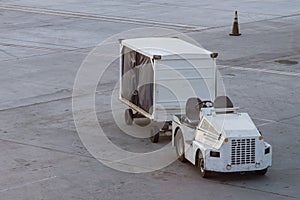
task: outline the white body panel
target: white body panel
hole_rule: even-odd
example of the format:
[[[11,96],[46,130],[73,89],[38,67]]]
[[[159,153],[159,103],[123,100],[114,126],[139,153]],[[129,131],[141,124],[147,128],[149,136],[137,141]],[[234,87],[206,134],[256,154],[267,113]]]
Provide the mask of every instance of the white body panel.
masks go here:
[[[153,118],[158,121],[172,121],[173,115],[184,114],[185,104],[188,98],[193,97],[199,97],[202,99],[213,99],[215,96],[215,61],[210,58],[208,59],[182,60],[159,60],[155,62],[155,83],[156,87],[155,96],[155,104],[156,106]]]

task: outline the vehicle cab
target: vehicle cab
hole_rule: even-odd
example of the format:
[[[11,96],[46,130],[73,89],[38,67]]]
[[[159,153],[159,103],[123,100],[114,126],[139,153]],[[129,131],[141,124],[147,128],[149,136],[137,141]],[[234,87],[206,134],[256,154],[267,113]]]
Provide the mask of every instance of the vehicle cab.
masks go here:
[[[176,148],[177,155],[179,160],[183,161],[187,160],[193,164],[199,167],[202,176],[207,177],[212,171],[217,172],[244,172],[253,171],[262,175],[266,173],[272,162],[272,149],[271,145],[264,141],[262,136],[247,113],[240,113],[238,107],[234,107],[230,99],[225,96],[218,96],[214,102],[208,101],[202,101],[198,98],[189,98],[186,104],[186,111],[185,115],[178,115],[174,116],[172,126],[172,141]]]

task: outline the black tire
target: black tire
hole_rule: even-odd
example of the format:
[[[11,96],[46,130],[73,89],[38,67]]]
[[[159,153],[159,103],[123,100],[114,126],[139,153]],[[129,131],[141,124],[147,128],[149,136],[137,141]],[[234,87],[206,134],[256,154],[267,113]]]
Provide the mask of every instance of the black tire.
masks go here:
[[[151,135],[150,139],[152,143],[158,143],[159,139],[159,132],[160,132],[158,127],[152,127],[151,130]]]
[[[256,171],[255,170],[255,174],[260,175],[262,176],[266,174],[268,170],[268,168],[265,169]]]
[[[184,145],[184,139],[182,133],[182,132],[179,128],[178,131],[176,133],[175,138],[175,142],[176,152],[178,160],[182,162],[186,162],[185,153],[184,155],[185,150]]]
[[[209,171],[205,170],[205,161],[200,150],[199,149],[197,160],[197,165],[200,171],[201,176],[204,178],[208,178],[211,174]]]
[[[125,123],[128,125],[132,125],[133,123],[133,113],[132,109],[126,109],[125,112]]]

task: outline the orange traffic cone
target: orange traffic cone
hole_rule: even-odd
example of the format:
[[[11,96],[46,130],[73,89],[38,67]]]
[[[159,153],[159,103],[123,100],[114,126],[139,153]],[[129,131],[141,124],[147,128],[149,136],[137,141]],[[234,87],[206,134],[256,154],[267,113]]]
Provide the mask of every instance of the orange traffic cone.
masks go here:
[[[232,29],[232,33],[228,34],[231,36],[240,36],[241,34],[239,32],[238,16],[237,11],[236,10],[235,13],[235,15]]]

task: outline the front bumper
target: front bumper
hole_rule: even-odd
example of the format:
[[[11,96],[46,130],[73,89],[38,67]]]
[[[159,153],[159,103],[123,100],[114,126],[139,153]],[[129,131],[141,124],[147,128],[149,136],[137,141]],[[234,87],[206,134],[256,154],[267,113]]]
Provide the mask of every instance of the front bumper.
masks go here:
[[[231,153],[230,149],[225,147],[224,149],[224,147],[220,149],[220,157],[211,157],[210,154],[210,150],[207,150],[205,154],[205,169],[209,171],[222,172],[241,172],[254,171],[266,169],[272,165],[272,146],[267,143],[262,141],[262,144],[257,143],[256,146],[261,148],[256,148],[255,161],[251,163],[245,164],[232,164]],[[268,152],[266,155],[265,149],[266,149],[269,148]]]

